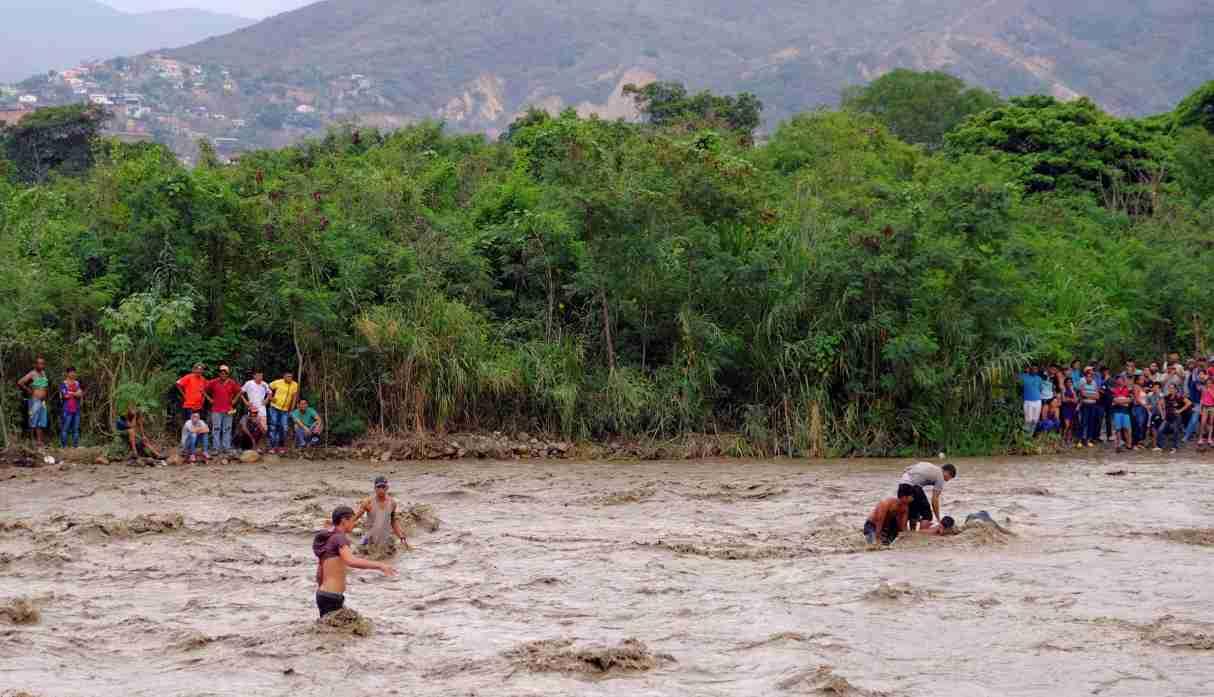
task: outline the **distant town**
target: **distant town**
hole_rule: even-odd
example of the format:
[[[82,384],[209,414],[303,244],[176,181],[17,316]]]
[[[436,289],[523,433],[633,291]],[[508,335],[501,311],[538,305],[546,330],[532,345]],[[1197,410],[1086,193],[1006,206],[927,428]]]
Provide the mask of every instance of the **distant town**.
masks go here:
[[[314,90],[259,80],[241,82],[225,67],[194,65],[158,54],[88,63],[40,75],[15,84],[0,84],[0,123],[14,124],[39,107],[88,102],[105,107],[114,117],[107,125],[106,134],[128,141],[155,141],[169,146],[187,165],[195,162],[198,140],[209,140],[221,159],[229,161],[248,149],[278,147],[323,130],[326,124],[355,119],[354,112],[372,112],[358,121],[390,127],[402,125],[409,120],[386,113],[374,114],[374,107],[384,110],[385,100],[374,92],[372,80],[361,74],[352,74],[317,84]]]

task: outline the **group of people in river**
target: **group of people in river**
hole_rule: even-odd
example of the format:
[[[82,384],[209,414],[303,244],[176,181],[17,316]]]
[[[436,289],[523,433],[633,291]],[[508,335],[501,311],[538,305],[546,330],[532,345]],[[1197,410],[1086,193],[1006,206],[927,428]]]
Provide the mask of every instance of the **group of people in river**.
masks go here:
[[[1195,441],[1199,449],[1214,443],[1214,358],[1190,358],[1183,365],[1174,355],[1162,363],[1152,362],[1142,369],[1131,359],[1117,371],[1105,365],[1084,365],[1076,359],[1067,370],[1056,364],[1042,366],[1030,365],[1019,376],[1023,400],[1024,429],[1027,434],[1057,433],[1066,447],[1089,448],[1105,443],[1113,446],[1119,452],[1132,449],[1177,450],[1185,442]]]
[[[871,545],[881,544],[890,545],[903,532],[933,535],[950,535],[958,532],[954,518],[941,514],[941,500],[945,484],[957,477],[957,468],[952,464],[936,465],[929,462],[919,462],[909,467],[904,471],[897,484],[895,495],[880,501],[865,521],[863,531],[866,542]],[[989,515],[981,511],[966,519],[983,518],[989,520]],[[926,490],[929,486],[932,492],[929,502]]]
[[[261,450],[263,439],[267,441],[269,452],[283,453],[293,437],[295,447],[301,448],[318,445],[324,433],[324,424],[319,414],[300,393],[300,386],[291,372],[285,372],[279,379],[266,383],[263,371],[255,370],[243,384],[234,379],[228,365],[220,365],[215,376],[207,377],[205,365],[199,363],[174,383],[180,401],[180,446],[183,458],[193,461],[232,452],[237,449]],[[38,448],[46,446],[46,434],[50,427],[51,399],[58,397],[59,437],[61,447],[79,447],[81,415],[84,407],[85,391],[74,368],[67,368],[57,390],[52,391],[45,358],[37,357],[32,369],[16,382],[26,397],[26,421]],[[146,433],[146,416],[137,404],[131,402],[115,421],[115,434],[133,456],[163,457]]]
[[[345,601],[346,573],[348,569],[378,570],[388,577],[397,576],[397,571],[389,564],[355,555],[349,537],[360,520],[366,517],[365,534],[359,545],[364,548],[391,546],[397,539],[405,549],[410,549],[401,526],[399,506],[396,500],[388,494],[389,483],[385,476],[377,476],[373,482],[374,494],[362,500],[356,507],[340,506],[334,509],[326,527],[314,535],[312,549],[318,561],[316,576],[317,589],[315,598],[320,617],[342,609]]]

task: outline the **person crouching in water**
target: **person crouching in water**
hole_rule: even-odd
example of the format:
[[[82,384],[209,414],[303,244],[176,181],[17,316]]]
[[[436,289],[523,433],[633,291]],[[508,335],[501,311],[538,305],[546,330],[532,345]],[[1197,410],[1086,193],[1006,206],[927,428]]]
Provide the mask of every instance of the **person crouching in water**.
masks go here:
[[[354,512],[349,506],[339,506],[331,514],[332,528],[317,532],[313,541],[313,552],[318,557],[316,603],[321,617],[343,608],[347,568],[377,570],[390,577],[397,576],[397,570],[385,563],[356,558],[351,551],[348,535],[354,528]]]
[[[900,483],[897,490],[897,496],[885,499],[878,504],[865,522],[863,532],[868,545],[876,545],[879,539],[882,545],[891,545],[900,533],[909,529],[909,511],[911,503],[915,497],[914,487],[907,483]]]
[[[397,500],[388,495],[389,484],[385,476],[378,476],[374,481],[374,495],[365,499],[359,504],[354,519],[354,524],[358,523],[365,514],[369,518],[365,528],[367,533],[361,541],[361,546],[368,548],[385,548],[392,551],[394,541],[389,533],[394,534],[400,541],[404,549],[410,549],[400,525]]]

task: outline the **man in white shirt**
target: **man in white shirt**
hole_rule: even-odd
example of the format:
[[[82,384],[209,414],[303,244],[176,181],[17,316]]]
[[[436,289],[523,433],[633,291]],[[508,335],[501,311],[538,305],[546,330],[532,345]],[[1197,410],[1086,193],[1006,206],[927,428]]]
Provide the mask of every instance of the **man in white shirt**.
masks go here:
[[[253,379],[248,381],[243,385],[241,393],[241,400],[248,409],[250,414],[255,414],[263,432],[266,432],[268,428],[267,421],[266,402],[271,392],[269,385],[264,380],[264,374],[258,370],[254,375]]]
[[[909,521],[911,530],[915,530],[920,522],[929,523],[933,520],[940,520],[940,499],[945,483],[956,477],[957,471],[953,464],[938,466],[928,462],[919,462],[907,468],[898,482],[909,484],[914,488],[914,498],[910,506]],[[929,504],[925,491],[928,486],[933,487],[933,493]]]

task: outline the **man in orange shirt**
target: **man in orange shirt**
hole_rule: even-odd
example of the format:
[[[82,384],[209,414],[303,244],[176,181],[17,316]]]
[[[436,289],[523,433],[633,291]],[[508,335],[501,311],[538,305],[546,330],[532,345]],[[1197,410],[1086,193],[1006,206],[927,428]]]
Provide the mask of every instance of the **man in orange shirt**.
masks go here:
[[[208,399],[206,392],[207,380],[203,374],[204,368],[203,364],[198,363],[193,366],[192,372],[185,375],[175,383],[182,398],[182,413],[185,421],[189,421],[193,412],[202,412],[204,404]]]
[[[909,528],[909,507],[914,498],[914,487],[910,484],[902,483],[898,485],[897,496],[882,500],[876,507],[865,522],[863,532],[869,545],[875,545],[878,541],[887,546],[893,543],[898,535]]]

